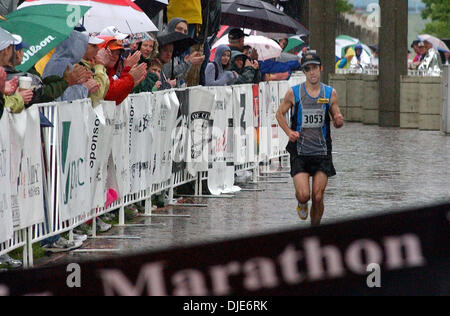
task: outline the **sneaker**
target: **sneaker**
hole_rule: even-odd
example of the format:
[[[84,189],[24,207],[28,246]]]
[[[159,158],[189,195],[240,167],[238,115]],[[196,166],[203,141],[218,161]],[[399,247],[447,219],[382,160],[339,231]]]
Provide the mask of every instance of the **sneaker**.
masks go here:
[[[1,268],[12,269],[16,269],[21,268],[23,264],[22,263],[20,260],[16,260],[12,258],[7,254],[0,256],[0,262]]]
[[[300,204],[299,202],[297,209],[298,217],[299,215],[300,219],[304,221],[308,219],[309,210],[308,209],[308,204]]]
[[[97,229],[101,232],[105,232],[109,231],[112,227],[112,225],[110,224],[105,223],[104,221],[99,218],[97,218]]]
[[[93,235],[92,226],[93,225],[89,225],[84,223],[74,229],[74,233],[80,235],[86,235],[90,236]]]
[[[67,240],[61,237],[58,241],[51,244],[44,245],[42,248],[47,251],[50,252],[54,253],[67,252],[81,247],[83,243],[81,242],[83,241],[76,241],[70,242]]]
[[[88,236],[84,234],[78,234],[74,233],[73,236],[74,241],[79,241],[83,242],[87,240],[88,238]]]

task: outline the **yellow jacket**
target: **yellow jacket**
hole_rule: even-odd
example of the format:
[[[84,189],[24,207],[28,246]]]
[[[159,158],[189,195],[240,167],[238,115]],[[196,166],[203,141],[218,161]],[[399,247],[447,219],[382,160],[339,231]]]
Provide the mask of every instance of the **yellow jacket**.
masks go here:
[[[201,0],[170,0],[167,9],[167,15],[168,21],[176,17],[185,19],[189,24],[202,24],[202,11]]]
[[[5,104],[5,108],[7,108],[13,113],[18,113],[22,112],[25,106],[24,103],[23,99],[18,93],[15,94],[11,96],[4,96]]]
[[[102,65],[98,65],[94,66],[89,62],[83,59],[82,58],[81,62],[89,71],[93,71],[94,79],[99,83],[100,87],[96,92],[89,95],[92,101],[93,107],[96,107],[100,101],[104,100],[105,97],[109,89],[110,83],[109,78],[107,74],[106,68]]]

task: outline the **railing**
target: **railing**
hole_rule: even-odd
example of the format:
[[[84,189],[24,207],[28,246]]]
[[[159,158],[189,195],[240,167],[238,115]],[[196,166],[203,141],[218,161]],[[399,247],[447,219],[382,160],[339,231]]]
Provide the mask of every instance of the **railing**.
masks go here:
[[[73,229],[92,219],[94,237],[96,217],[119,209],[119,225],[125,225],[125,206],[145,201],[145,215],[152,215],[151,199],[153,195],[167,191],[171,202],[174,195],[174,189],[185,184],[195,182],[195,195],[202,195],[202,181],[208,181],[209,169],[218,168],[217,162],[234,167],[227,176],[234,180],[235,172],[249,170],[254,172],[254,181],[258,182],[260,164],[267,165],[271,159],[286,156],[285,146],[289,140],[276,121],[275,114],[285,94],[291,86],[304,81],[304,77],[300,74],[293,77],[291,82],[274,82],[240,86],[208,88],[198,87],[181,90],[133,95],[117,107],[106,101],[93,110],[89,99],[72,102],[41,104],[38,108],[53,124],[53,128],[40,128],[42,144],[39,148],[16,148],[27,155],[28,151],[39,151],[41,156],[39,171],[43,176],[35,179],[44,190],[39,197],[44,207],[30,210],[40,220],[24,228],[16,225],[12,230],[13,221],[0,217],[0,237],[7,232],[8,238],[0,243],[0,256],[23,246],[24,267],[33,267],[33,244],[53,236],[69,232],[69,239],[73,239]],[[119,192],[119,198],[105,208],[105,193],[109,187]],[[0,124],[17,124],[14,114],[5,113]],[[96,198],[88,199],[96,187],[103,189],[101,202],[93,202]],[[200,149],[208,161],[190,161],[191,155]],[[149,133],[144,146],[137,146],[140,129]],[[6,193],[2,195],[9,200],[0,211],[12,212],[11,202]],[[138,157],[146,157],[136,165],[132,165],[130,153]],[[181,159],[174,160],[176,151],[184,148]],[[97,168],[93,178],[91,166],[101,160]],[[32,107],[26,115],[38,112],[37,107]],[[133,185],[132,180],[143,180],[144,184]],[[80,154],[81,159],[66,162]],[[27,133],[39,133],[39,128],[29,132],[27,126]],[[27,189],[29,184],[24,183],[22,188]],[[145,175],[136,175],[136,170]],[[91,192],[84,197],[83,192]],[[141,116],[134,114],[139,110]]]

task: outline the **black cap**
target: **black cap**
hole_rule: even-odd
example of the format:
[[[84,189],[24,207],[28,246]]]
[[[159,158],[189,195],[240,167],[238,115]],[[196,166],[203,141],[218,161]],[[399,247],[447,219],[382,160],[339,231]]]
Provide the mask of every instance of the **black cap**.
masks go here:
[[[246,36],[244,32],[241,29],[235,28],[231,30],[230,31],[228,35],[228,36],[230,40],[238,40],[245,37]]]
[[[417,45],[418,47],[418,44],[422,41],[417,40],[414,40],[411,45],[411,49],[412,48]]]
[[[311,64],[320,65],[322,64],[319,55],[315,52],[317,51],[308,51],[303,55],[302,60],[301,66],[302,68],[304,67]]]

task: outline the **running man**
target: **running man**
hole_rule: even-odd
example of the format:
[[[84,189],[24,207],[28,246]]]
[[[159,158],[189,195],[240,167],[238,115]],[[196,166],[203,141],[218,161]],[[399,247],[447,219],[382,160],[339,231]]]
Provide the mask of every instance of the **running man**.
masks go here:
[[[303,220],[308,220],[308,200],[312,199],[311,216],[311,225],[316,226],[320,225],[324,210],[324,193],[328,182],[328,178],[337,175],[332,160],[332,145],[330,123],[331,117],[336,128],[342,127],[344,123],[344,118],[339,108],[337,93],[333,88],[320,82],[321,73],[323,69],[320,57],[313,51],[309,51],[302,58],[302,69],[306,76],[306,82],[293,88],[288,91],[277,113],[277,119],[281,127],[289,137],[287,149],[290,154],[291,168],[291,174],[293,178],[296,191],[296,197],[299,203],[297,210],[299,217]],[[292,108],[291,127],[287,124],[286,115]],[[312,197],[310,190],[310,177],[312,177]]]

